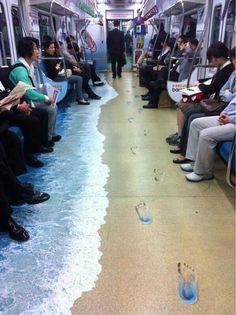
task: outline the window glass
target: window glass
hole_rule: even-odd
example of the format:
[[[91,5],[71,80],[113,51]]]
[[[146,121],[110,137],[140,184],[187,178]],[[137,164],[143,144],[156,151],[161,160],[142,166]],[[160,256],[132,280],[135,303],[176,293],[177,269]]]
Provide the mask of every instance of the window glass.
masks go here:
[[[7,23],[3,5],[0,2],[0,65],[6,65],[9,63],[11,63],[11,55],[10,50],[9,39],[7,29]]]
[[[13,24],[14,32],[16,47],[17,47],[19,39],[23,37],[23,36],[20,20],[19,11],[17,7],[12,7],[11,13],[12,15]]]
[[[227,14],[226,23],[225,32],[224,43],[225,43],[227,47],[232,48],[233,44],[233,36],[235,20],[235,1],[233,0],[230,3]]]
[[[220,5],[221,6],[216,6],[214,10],[213,18],[212,29],[211,40],[211,44],[217,42],[219,39],[220,26],[221,16],[221,12],[222,6]]]

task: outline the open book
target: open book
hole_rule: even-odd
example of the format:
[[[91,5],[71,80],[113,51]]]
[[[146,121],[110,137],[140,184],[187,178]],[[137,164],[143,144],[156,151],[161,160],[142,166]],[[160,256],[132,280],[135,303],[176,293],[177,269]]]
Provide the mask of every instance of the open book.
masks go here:
[[[52,98],[53,101],[51,105],[54,107],[56,106],[54,105],[56,105],[59,94],[59,90],[54,87],[50,84],[49,83],[45,83],[46,91],[47,91],[47,95]]]
[[[203,92],[197,87],[199,86],[194,86],[187,88],[186,88],[179,91],[183,94],[181,95],[192,96]],[[204,82],[202,83],[205,85],[210,85],[212,80],[210,79]]]

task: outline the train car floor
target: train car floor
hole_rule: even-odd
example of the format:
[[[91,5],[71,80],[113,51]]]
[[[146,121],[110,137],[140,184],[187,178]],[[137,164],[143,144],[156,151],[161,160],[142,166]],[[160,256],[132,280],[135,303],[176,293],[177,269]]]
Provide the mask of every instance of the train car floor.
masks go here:
[[[176,131],[175,111],[171,109],[151,109],[143,110],[140,95],[145,93],[144,88],[140,88],[135,74],[123,73],[122,79],[112,79],[110,73],[108,79],[119,95],[102,108],[98,128],[105,137],[103,161],[109,168],[109,177],[105,188],[108,193],[109,203],[105,224],[100,229],[102,256],[100,260],[101,270],[94,288],[80,297],[75,303],[72,309],[72,315],[215,315],[234,314],[234,270],[235,266],[234,249],[235,244],[234,191],[225,183],[225,166],[219,161],[216,168],[215,180],[195,184],[187,182],[179,166],[172,163],[173,155],[169,153],[169,147],[165,140],[166,136]],[[187,282],[191,280],[197,295],[192,301],[196,304],[187,303],[180,293],[183,277]],[[144,224],[140,218],[151,218],[150,224]],[[177,271],[180,264],[183,268],[182,275]]]

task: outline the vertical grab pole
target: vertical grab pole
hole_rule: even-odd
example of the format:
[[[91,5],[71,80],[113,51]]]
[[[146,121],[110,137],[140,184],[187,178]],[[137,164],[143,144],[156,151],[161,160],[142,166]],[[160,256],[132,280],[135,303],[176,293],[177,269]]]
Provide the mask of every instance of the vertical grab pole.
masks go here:
[[[194,65],[198,54],[200,52],[203,40],[210,22],[209,22],[210,20],[209,15],[211,11],[212,7],[212,0],[208,0],[207,2],[206,0],[206,6],[204,10],[204,17],[205,15],[204,23],[204,27],[200,38],[199,41],[198,45],[191,62],[189,75],[187,83],[187,87],[189,87],[190,83],[191,76]]]
[[[54,28],[53,22],[53,18],[52,14],[53,10],[53,5],[55,1],[56,0],[52,0],[50,6],[50,24],[53,34],[54,37],[56,42],[57,42],[58,47],[60,47],[59,42],[57,38],[56,32]],[[67,80],[67,74],[65,60],[63,56],[62,62],[63,60],[63,65],[65,72],[65,77]],[[64,55],[62,54],[61,54],[62,56]]]
[[[170,76],[172,61],[176,46],[178,38],[181,34],[184,22],[184,13],[185,13],[184,9],[184,5],[183,0],[181,0],[180,3],[181,3],[182,11],[181,22],[180,24],[179,33],[175,41],[175,43],[172,50],[169,62],[168,69],[168,81],[170,81]]]

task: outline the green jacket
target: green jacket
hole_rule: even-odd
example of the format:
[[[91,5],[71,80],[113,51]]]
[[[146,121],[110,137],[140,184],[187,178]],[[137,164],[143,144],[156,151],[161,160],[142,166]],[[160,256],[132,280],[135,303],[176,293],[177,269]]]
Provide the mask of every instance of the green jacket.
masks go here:
[[[14,69],[10,72],[9,80],[10,79],[12,83],[16,85],[19,81],[21,81],[29,85],[32,85],[32,83],[30,79],[29,80],[29,75],[27,69],[23,67],[18,67]],[[29,89],[31,90],[27,90],[24,96],[24,98],[28,101],[45,102],[46,100],[46,96],[43,94],[36,91],[37,90]],[[16,63],[20,63],[20,61],[18,59]]]

